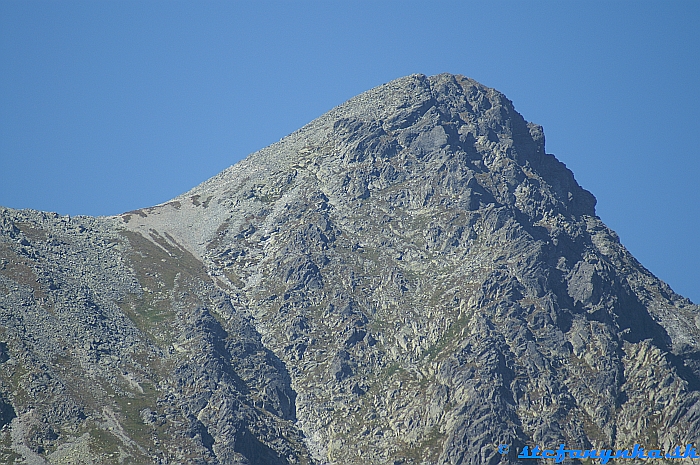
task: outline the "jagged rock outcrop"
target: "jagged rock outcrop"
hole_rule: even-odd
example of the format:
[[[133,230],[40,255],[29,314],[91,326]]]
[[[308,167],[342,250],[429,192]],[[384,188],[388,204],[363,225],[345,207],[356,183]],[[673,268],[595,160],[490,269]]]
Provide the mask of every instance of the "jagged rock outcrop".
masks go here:
[[[440,464],[517,463],[516,450],[524,445],[624,448],[636,443],[668,449],[700,440],[700,311],[641,266],[595,214],[595,197],[578,185],[569,169],[545,151],[543,128],[525,121],[502,94],[465,77],[446,75],[405,77],[361,94],[285,138],[168,203],[108,218],[68,217],[33,211],[0,210],[0,459],[3,463]],[[508,455],[499,455],[498,444],[512,445]]]

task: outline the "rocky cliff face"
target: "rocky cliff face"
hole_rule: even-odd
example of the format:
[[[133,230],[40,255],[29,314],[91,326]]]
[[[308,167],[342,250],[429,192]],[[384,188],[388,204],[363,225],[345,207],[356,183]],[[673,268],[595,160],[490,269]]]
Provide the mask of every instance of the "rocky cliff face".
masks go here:
[[[360,95],[169,203],[109,218],[69,217],[34,211],[0,210],[0,463],[402,464],[517,463],[516,449],[525,445],[625,448],[637,443],[664,448],[700,441],[700,311],[641,266],[594,213],[595,198],[576,183],[571,172],[544,149],[543,128],[525,121],[502,94],[465,77],[446,75],[404,77]],[[510,454],[499,455],[498,444],[511,444]]]

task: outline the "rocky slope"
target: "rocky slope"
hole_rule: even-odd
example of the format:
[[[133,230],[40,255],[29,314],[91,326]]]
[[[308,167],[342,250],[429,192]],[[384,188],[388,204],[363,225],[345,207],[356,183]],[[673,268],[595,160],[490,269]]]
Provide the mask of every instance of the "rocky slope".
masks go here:
[[[502,94],[465,77],[447,75],[405,77],[361,94],[294,133],[168,203],[109,218],[67,217],[37,211],[0,209],[0,463],[403,464],[452,464],[517,463],[516,450],[525,445],[625,448],[635,443],[666,448],[700,441],[700,313],[698,307],[678,295],[639,264],[595,214],[595,198],[577,184],[571,172],[544,149],[543,128],[525,121]],[[497,445],[510,444],[510,454],[499,455]]]

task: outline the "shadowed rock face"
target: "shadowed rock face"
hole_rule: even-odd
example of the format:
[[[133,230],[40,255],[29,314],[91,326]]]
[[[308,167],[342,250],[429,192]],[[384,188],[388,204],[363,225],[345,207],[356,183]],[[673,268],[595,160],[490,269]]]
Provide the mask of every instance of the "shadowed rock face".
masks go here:
[[[640,265],[595,214],[595,198],[577,184],[568,168],[545,152],[542,127],[526,122],[502,94],[465,77],[447,75],[405,77],[363,93],[169,203],[108,218],[66,217],[36,211],[0,209],[0,463],[23,463],[380,464],[458,464],[517,463],[516,449],[525,445],[624,448],[637,444],[665,449],[700,441],[700,318],[697,306],[679,296]],[[509,455],[498,455],[498,444],[511,444]]]

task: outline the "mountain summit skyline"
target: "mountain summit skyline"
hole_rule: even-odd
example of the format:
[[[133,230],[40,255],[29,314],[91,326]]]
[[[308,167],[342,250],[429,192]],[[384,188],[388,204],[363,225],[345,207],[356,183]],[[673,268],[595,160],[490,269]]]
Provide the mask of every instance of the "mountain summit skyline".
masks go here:
[[[596,215],[594,195],[579,186],[569,168],[545,151],[544,128],[526,121],[503,94],[462,75],[409,75],[362,93],[286,137],[166,203],[110,217],[67,217],[33,210],[0,210],[0,458],[8,463],[149,463],[292,464],[296,463],[395,464],[517,463],[522,447],[626,449],[636,444],[663,450],[697,442],[700,429],[700,310],[645,269]]]
[[[401,76],[417,73],[461,72],[506,94],[520,114],[546,128],[548,150],[576,174],[577,182],[597,196],[597,213],[639,261],[679,293],[700,304],[700,235],[700,192],[695,187],[700,176],[700,159],[693,137],[696,108],[700,107],[700,90],[697,86],[700,4],[693,2],[624,5],[613,3],[530,5],[510,3],[468,5],[453,0],[446,9],[416,2],[388,27],[383,19],[398,13],[390,4],[320,4],[302,10],[290,4],[220,3],[204,9],[196,4],[127,4],[115,11],[107,4],[45,5],[11,2],[0,5],[0,62],[4,71],[0,82],[0,206],[90,216],[113,215],[166,202],[293,131],[355,95]],[[391,53],[377,44],[391,44]]]

